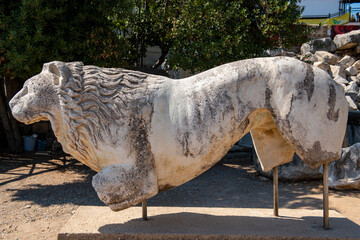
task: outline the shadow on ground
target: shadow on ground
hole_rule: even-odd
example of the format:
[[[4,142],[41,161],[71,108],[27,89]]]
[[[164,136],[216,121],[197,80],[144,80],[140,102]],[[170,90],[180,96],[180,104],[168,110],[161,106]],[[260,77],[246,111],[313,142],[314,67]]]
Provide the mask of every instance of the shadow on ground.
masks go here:
[[[99,227],[98,231],[102,234],[162,234],[169,234],[170,239],[176,239],[180,236],[171,234],[186,234],[197,235],[201,238],[202,234],[213,235],[230,235],[239,236],[250,235],[254,236],[259,235],[264,239],[275,239],[270,236],[282,236],[285,240],[287,236],[300,236],[304,239],[308,237],[319,239],[323,239],[324,236],[341,239],[346,238],[354,238],[360,236],[360,226],[343,217],[335,218],[331,218],[331,225],[336,227],[335,229],[325,230],[322,226],[322,217],[308,216],[299,218],[291,217],[281,217],[276,218],[270,217],[240,216],[233,216],[229,215],[221,216],[188,212],[181,213],[161,214],[153,216],[149,221],[144,221],[140,219],[132,219],[122,224],[109,224]],[[247,238],[251,240],[256,238]]]
[[[85,166],[81,165],[77,165],[78,161],[70,157],[63,154],[61,155],[51,155],[53,156],[45,155],[38,155],[33,153],[17,154],[10,154],[2,153],[0,156],[0,173],[4,176],[8,175],[5,180],[1,179],[0,186],[2,186],[12,182],[23,180],[29,177],[50,172],[55,171],[65,171],[74,168],[78,171],[87,171]],[[23,170],[24,167],[27,170]]]
[[[230,161],[224,159],[208,171],[187,183],[168,191],[163,192],[148,200],[148,206],[201,207],[259,208],[272,208],[273,201],[272,190],[272,182],[261,177],[254,170],[250,159],[246,157]],[[95,172],[71,158],[64,162],[44,156],[12,156],[5,160],[4,156],[0,158],[0,175],[9,174],[9,178],[1,178],[0,187],[18,181],[41,174],[54,174],[60,172],[67,174],[80,174],[84,177],[79,180],[53,185],[45,182],[40,184],[29,184],[25,187],[5,188],[5,191],[12,193],[12,201],[31,201],[42,206],[58,205],[70,203],[78,205],[97,206],[105,205],[98,198],[91,184],[91,179]],[[322,200],[318,197],[321,192],[321,181],[300,183],[279,183],[279,194],[280,208],[295,208],[322,209]],[[333,194],[340,197],[344,195],[350,196],[359,194],[353,191],[339,192],[335,191]],[[16,173],[18,168],[26,167],[27,172]]]
[[[91,185],[91,181],[87,181],[85,182],[79,182],[67,183],[59,185],[30,185],[29,188],[23,189],[8,189],[9,192],[13,192],[12,199],[14,201],[31,201],[44,207],[46,206],[55,205],[70,204],[92,206],[104,206],[104,203],[101,202],[96,193],[93,189]]]
[[[255,173],[250,173],[245,169],[250,169],[251,165],[250,161],[245,159],[237,164],[217,164],[210,170],[189,182],[181,186],[159,194],[149,200],[147,205],[160,206],[176,206],[188,207],[192,206],[199,207],[221,207],[244,208],[272,208],[273,204],[272,185],[272,181],[261,178]],[[307,185],[298,183],[279,183],[279,195],[280,207],[293,208],[297,208],[301,207],[308,208],[322,208],[322,201],[316,198],[302,196],[306,194],[318,193],[319,189],[319,182],[311,182]]]
[[[20,155],[2,153],[0,156],[0,188],[3,188],[5,192],[11,192],[11,201],[30,201],[41,206],[60,205],[70,203],[77,205],[87,205],[100,206],[104,205],[98,198],[96,193],[92,187],[91,183],[92,177],[96,172],[69,156],[63,154],[57,155],[38,155],[33,153],[19,154]],[[73,175],[80,176],[75,180],[71,180]],[[69,181],[61,183],[65,179],[69,175]],[[33,184],[35,178],[37,178],[37,183]],[[51,181],[47,181],[50,177]]]

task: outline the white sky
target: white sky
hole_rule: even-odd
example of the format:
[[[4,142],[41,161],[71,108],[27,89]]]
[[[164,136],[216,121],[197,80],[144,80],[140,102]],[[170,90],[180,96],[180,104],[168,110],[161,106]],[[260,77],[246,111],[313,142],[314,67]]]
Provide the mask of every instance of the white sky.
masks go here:
[[[339,11],[339,0],[302,0],[300,4],[298,5],[302,6],[306,7],[305,8],[302,14],[305,15],[326,15],[330,13],[335,13]]]

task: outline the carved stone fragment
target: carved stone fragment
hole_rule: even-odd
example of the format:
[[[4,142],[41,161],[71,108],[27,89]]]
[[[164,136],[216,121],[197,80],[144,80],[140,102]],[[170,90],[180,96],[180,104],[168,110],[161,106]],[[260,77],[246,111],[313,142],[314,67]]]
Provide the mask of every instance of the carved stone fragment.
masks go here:
[[[159,192],[181,185],[202,173],[219,161],[236,142],[247,133],[251,132],[255,147],[263,170],[268,171],[274,167],[292,160],[294,152],[309,166],[316,168],[325,162],[336,160],[340,157],[342,141],[344,137],[348,111],[343,89],[325,71],[295,59],[286,57],[275,57],[244,60],[223,65],[188,78],[178,80],[122,69],[85,66],[80,62],[65,63],[56,61],[44,64],[42,72],[26,81],[23,88],[9,103],[15,119],[28,124],[43,120],[50,120],[54,133],[66,152],[93,169],[99,172],[93,179],[93,185],[100,198],[114,210],[119,210],[129,207],[155,195]]]
[[[348,148],[343,148],[341,158],[334,162],[330,163],[329,170],[329,187],[340,190],[347,189],[360,189],[360,143],[356,143]]]

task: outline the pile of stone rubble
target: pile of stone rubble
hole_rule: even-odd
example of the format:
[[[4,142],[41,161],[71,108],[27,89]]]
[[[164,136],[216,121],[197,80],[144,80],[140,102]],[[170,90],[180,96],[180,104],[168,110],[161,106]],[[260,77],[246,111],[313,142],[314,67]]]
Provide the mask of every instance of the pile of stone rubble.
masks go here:
[[[360,48],[359,44],[360,40],[360,30],[354,31],[348,33],[335,36],[334,41],[329,38],[315,39],[306,43],[301,46],[301,53],[300,60],[313,64],[313,65],[322,69],[330,74],[336,82],[340,84],[344,88],[349,107],[349,110],[359,110],[360,106],[360,88],[359,90],[360,82]]]
[[[303,44],[300,49],[301,54],[279,50],[268,53],[272,56],[279,56],[277,55],[296,57],[302,60],[322,69],[330,74],[336,82],[344,88],[346,97],[348,103],[349,111],[359,111],[360,105],[360,30],[359,30],[335,36],[334,41],[329,38],[315,39]],[[360,143],[351,142],[349,147],[343,147],[340,159],[329,164],[329,187],[336,189],[360,189]],[[309,180],[322,178],[321,169],[312,169],[301,161],[299,157],[295,156],[292,162],[285,164],[279,166],[279,179],[290,181]],[[255,169],[262,175],[267,177],[271,177],[272,173],[262,171],[258,160],[255,153],[254,158]],[[347,135],[345,142],[349,142],[347,138],[354,134],[354,130],[360,130],[360,125],[350,127],[348,124]]]

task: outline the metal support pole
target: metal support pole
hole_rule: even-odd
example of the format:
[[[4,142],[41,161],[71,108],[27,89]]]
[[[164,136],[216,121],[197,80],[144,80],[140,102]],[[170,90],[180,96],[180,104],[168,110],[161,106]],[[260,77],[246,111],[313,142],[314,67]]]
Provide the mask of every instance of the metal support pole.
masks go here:
[[[329,199],[328,180],[328,164],[327,162],[323,164],[323,225],[325,229],[329,229]]]
[[[351,20],[351,6],[349,6],[349,23]]]
[[[277,166],[273,168],[273,202],[274,216],[279,216],[279,207],[278,190],[278,166]]]
[[[143,200],[142,203],[142,216],[143,220],[148,220],[147,215],[147,200]]]

